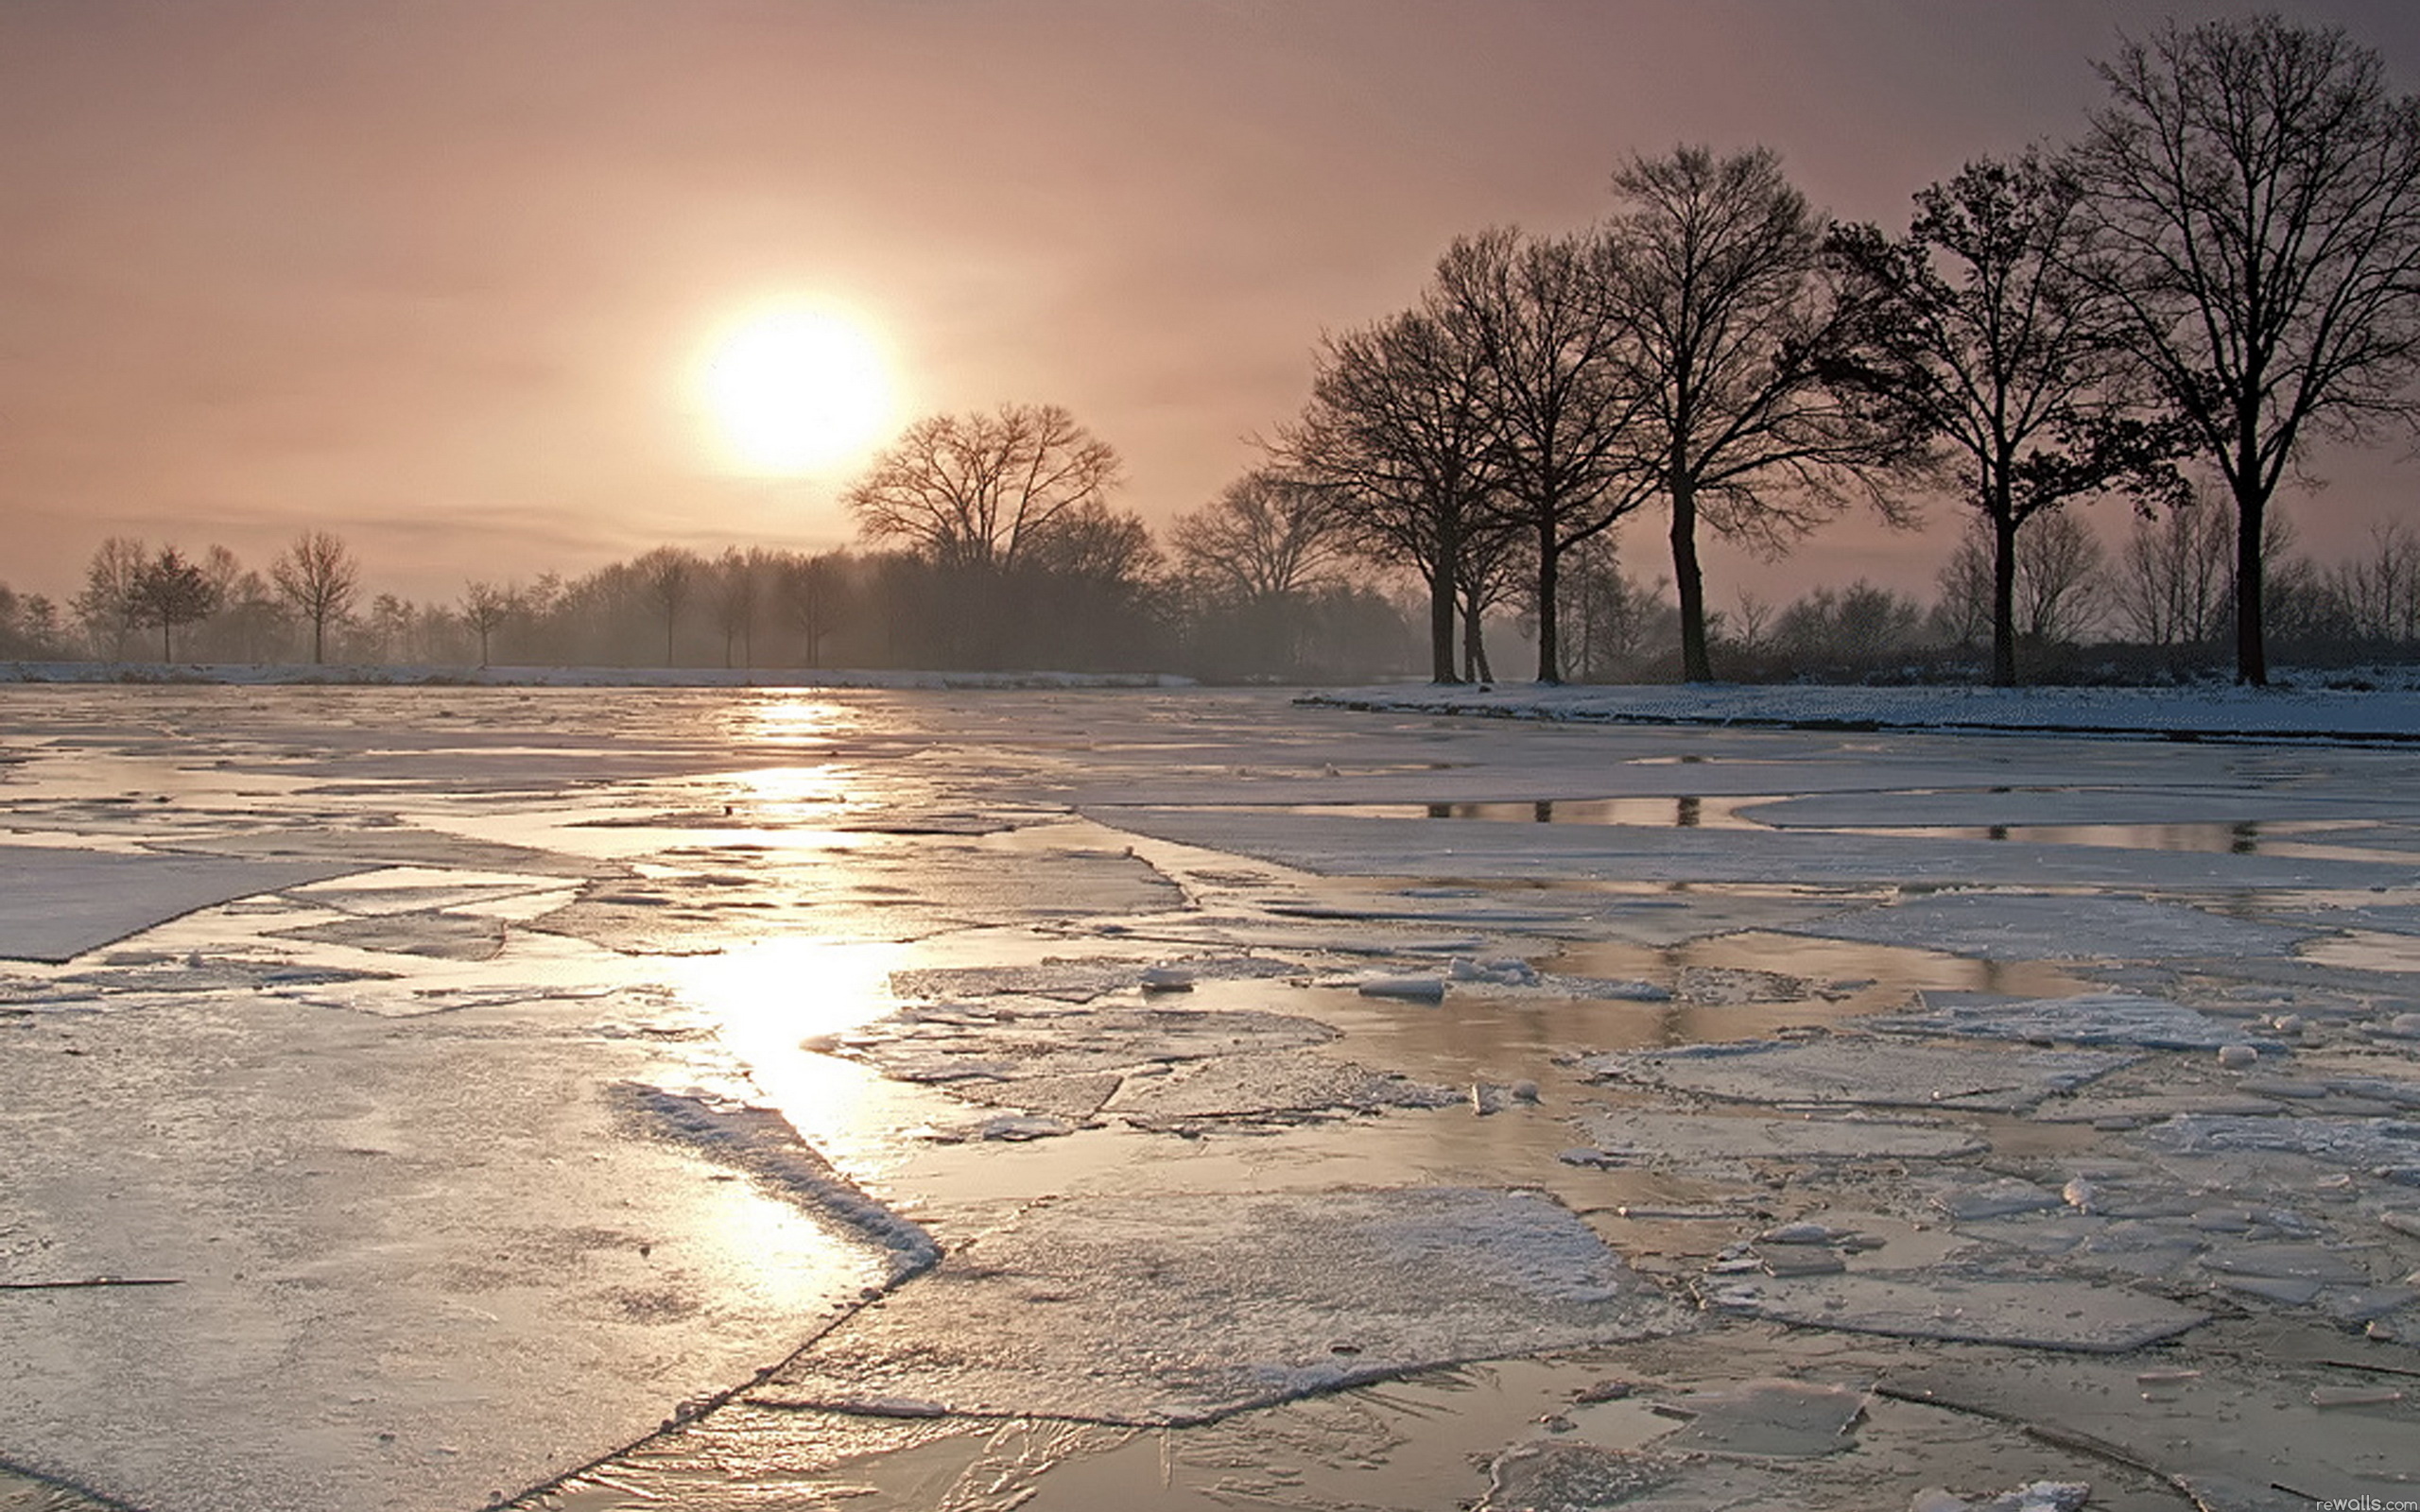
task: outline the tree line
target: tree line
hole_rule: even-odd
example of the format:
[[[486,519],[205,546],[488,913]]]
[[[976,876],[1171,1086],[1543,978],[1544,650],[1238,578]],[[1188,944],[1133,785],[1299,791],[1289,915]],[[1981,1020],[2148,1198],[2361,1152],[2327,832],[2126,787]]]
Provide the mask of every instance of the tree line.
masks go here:
[[[2264,16],[2165,28],[2096,66],[2108,94],[2075,142],[1979,161],[1918,193],[1905,232],[1834,222],[1809,206],[1771,149],[1634,154],[1613,174],[1614,210],[1587,231],[1546,236],[1500,227],[1455,238],[1410,309],[1318,340],[1309,402],[1265,440],[1262,461],[1158,541],[1114,499],[1124,479],[1118,454],[1060,406],[1028,404],[917,421],[846,491],[860,549],[820,554],[664,547],[571,580],[472,581],[455,605],[369,598],[342,541],[305,531],[259,576],[226,553],[104,541],[67,613],[39,598],[0,597],[0,648],[64,644],[70,617],[95,654],[120,658],[144,634],[242,661],[291,653],[306,628],[312,659],[764,665],[1171,667],[1220,678],[1327,679],[1405,671],[1408,634],[1436,681],[1492,677],[1486,625],[1512,620],[1534,644],[1539,681],[1628,674],[1774,676],[1773,659],[1976,654],[1996,684],[2056,669],[2051,650],[2111,635],[2173,658],[2226,640],[2238,681],[2265,683],[2272,639],[2301,648],[2410,643],[2411,538],[2389,529],[2368,560],[2325,572],[2289,553],[2273,496],[2319,439],[2364,440],[2420,421],[2420,102],[2387,91],[2381,60],[2340,31]],[[1952,498],[1968,523],[1930,609],[1862,583],[1772,610],[1743,596],[1729,615],[1710,604],[1701,547],[1714,534],[1772,555],[1854,507],[1906,526],[1927,494]],[[1625,571],[1615,542],[1627,521],[1661,511],[1670,565],[1652,582]],[[2130,502],[2138,524],[2114,562],[2069,509],[2103,496]]]
[[[1855,502],[1904,524],[1910,494],[1945,490],[1980,522],[1994,682],[2016,680],[2021,532],[2080,500],[2116,494],[2149,514],[2190,509],[2197,478],[2217,484],[2230,518],[2229,623],[2238,680],[2267,680],[2266,540],[2274,493],[2318,438],[2360,440],[2420,424],[2420,104],[2386,90],[2381,60],[2339,31],[2261,17],[2168,27],[2097,66],[2109,94],[2075,143],[1977,163],[1920,192],[1905,232],[1829,222],[1789,181],[1771,149],[1634,155],[1614,175],[1615,212],[1586,232],[1544,237],[1497,229],[1456,239],[1410,310],[1321,341],[1312,401],[1273,447],[1280,466],[1348,519],[1361,545],[1419,576],[1427,591],[1431,676],[1456,679],[1455,621],[1468,639],[1501,580],[1518,578],[1533,610],[1540,681],[1564,676],[1563,564],[1630,516],[1658,507],[1667,520],[1682,676],[1710,679],[1712,629],[1700,547],[1708,531],[1774,552]]]
[[[83,588],[64,606],[0,587],[0,658],[171,658],[236,663],[315,659],[405,665],[579,664],[765,668],[959,666],[1178,671],[1215,680],[1341,680],[1401,675],[1420,665],[1426,619],[1418,593],[1374,583],[1350,532],[1309,489],[1263,470],[1246,475],[1155,541],[1131,518],[1101,533],[1129,546],[1073,573],[1078,544],[1026,542],[1016,576],[975,579],[917,551],[731,549],[713,556],[665,546],[573,578],[547,572],[526,581],[471,580],[453,600],[424,603],[363,590],[361,568],[340,537],[306,531],[259,572],[220,545],[198,554],[112,537],[94,553]],[[2027,679],[2145,680],[2197,674],[2221,662],[2234,634],[2234,518],[2218,496],[2133,518],[2125,535],[2107,539],[2075,512],[2050,512],[2018,537],[2010,597],[2016,664]],[[1778,605],[1743,592],[1707,613],[1708,644],[1732,678],[1964,680],[1989,675],[1996,618],[1995,532],[1978,519],[1949,555],[1928,601],[1865,582],[1821,586]],[[2342,665],[2420,655],[2420,530],[2387,522],[2350,558],[2325,564],[2298,550],[2284,516],[2270,512],[2260,548],[2271,639],[2306,663]],[[1607,532],[1565,551],[1556,588],[1566,675],[1586,681],[1669,680],[1681,671],[1681,614],[1667,576],[1633,569]],[[1483,600],[1497,640],[1537,641],[1540,615],[1525,582]],[[1492,680],[1487,636],[1461,636],[1458,676]]]

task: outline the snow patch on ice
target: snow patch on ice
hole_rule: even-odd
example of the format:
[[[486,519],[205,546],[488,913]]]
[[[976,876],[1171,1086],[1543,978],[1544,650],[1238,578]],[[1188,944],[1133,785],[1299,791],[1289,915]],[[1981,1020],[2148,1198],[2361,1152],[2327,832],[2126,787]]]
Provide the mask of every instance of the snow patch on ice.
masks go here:
[[[719,1162],[739,1168],[855,1229],[890,1251],[893,1281],[928,1269],[942,1258],[938,1244],[920,1227],[872,1198],[834,1169],[777,1111],[765,1108],[725,1104],[634,1083],[619,1083],[611,1091],[622,1107]]]

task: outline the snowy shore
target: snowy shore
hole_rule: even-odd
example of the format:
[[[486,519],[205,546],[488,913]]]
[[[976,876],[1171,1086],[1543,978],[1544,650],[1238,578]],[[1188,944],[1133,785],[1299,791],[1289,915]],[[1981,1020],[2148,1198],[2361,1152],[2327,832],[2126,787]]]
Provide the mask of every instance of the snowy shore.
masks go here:
[[[1374,712],[1442,713],[1515,719],[1624,724],[1827,730],[1927,730],[1986,733],[2039,733],[2399,743],[2420,740],[2420,680],[2409,668],[2321,675],[2308,673],[2262,690],[2217,683],[2158,688],[2058,687],[1737,685],[1542,686],[1537,684],[1401,685],[1322,691],[1304,696],[1303,703]]]

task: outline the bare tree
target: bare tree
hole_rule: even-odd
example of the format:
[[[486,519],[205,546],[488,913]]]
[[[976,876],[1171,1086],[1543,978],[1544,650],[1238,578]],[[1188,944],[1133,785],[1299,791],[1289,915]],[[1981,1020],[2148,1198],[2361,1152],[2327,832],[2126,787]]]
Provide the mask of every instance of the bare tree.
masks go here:
[[[735,548],[727,548],[714,565],[711,584],[717,625],[724,639],[724,665],[732,667],[735,641],[740,645],[742,656],[741,665],[753,668],[752,639],[766,572],[766,564],[762,551],[742,552]]]
[[[648,603],[662,616],[665,627],[665,666],[675,665],[675,638],[679,615],[693,594],[703,563],[692,553],[677,546],[655,547],[633,560],[631,567],[640,589]]]
[[[1274,599],[1320,586],[1328,580],[1341,560],[1345,544],[1340,518],[1323,492],[1271,466],[1252,470],[1229,484],[1212,504],[1173,521],[1169,539],[1182,571],[1218,598],[1238,601]]]
[[[2337,590],[2360,637],[2408,645],[2420,641],[2420,539],[2397,521],[2372,525],[2369,554],[2343,563],[2335,574]]]
[[[938,566],[1008,573],[1071,509],[1103,501],[1122,481],[1122,466],[1115,450],[1081,427],[1068,411],[1057,405],[1005,404],[991,414],[928,417],[908,427],[845,495],[845,503],[868,539],[904,541]]]
[[[480,667],[490,665],[492,638],[519,610],[520,596],[510,585],[500,587],[485,580],[470,580],[459,606],[463,623],[475,634],[478,644]]]
[[[1638,431],[1649,390],[1637,383],[1626,346],[1630,332],[1607,299],[1609,244],[1600,236],[1526,239],[1507,229],[1458,239],[1437,266],[1434,299],[1472,333],[1485,367],[1487,417],[1497,445],[1504,515],[1530,536],[1541,683],[1562,679],[1557,581],[1563,556],[1650,501],[1660,483],[1660,470],[1641,464]]]
[[[70,606],[95,645],[109,660],[121,660],[133,630],[144,624],[137,593],[141,576],[151,557],[148,548],[138,538],[112,536],[102,541],[88,563],[84,586],[72,600]]]
[[[1634,156],[1614,178],[1623,207],[1612,226],[1615,244],[1606,287],[1616,319],[1630,330],[1634,381],[1647,396],[1648,437],[1643,449],[1656,470],[1670,507],[1670,539],[1682,625],[1684,678],[1711,680],[1699,535],[1701,520],[1727,535],[1774,547],[1831,515],[1844,485],[1859,485],[1888,518],[1897,518],[1867,471],[1901,455],[1906,443],[1856,391],[1830,382],[1836,353],[1858,331],[1862,314],[1824,279],[1824,222],[1783,176],[1777,155],[1763,147],[1718,159],[1705,146],[1683,146],[1662,160]]]
[[[164,547],[137,574],[133,590],[133,602],[140,623],[159,627],[163,635],[163,662],[174,660],[174,632],[177,627],[205,620],[218,606],[221,591],[201,565],[188,561],[176,547]]]
[[[2146,42],[2129,41],[2100,71],[2112,95],[2072,160],[2087,192],[2093,241],[2083,268],[2127,313],[2131,351],[2177,413],[2197,450],[2225,479],[2237,513],[2236,665],[2239,683],[2267,682],[2260,545],[2271,497],[2315,434],[2360,439],[2389,425],[2420,423],[2411,381],[2420,369],[2420,101],[2387,93],[2381,60],[2334,28],[2307,27],[2267,15],[2167,27]]]
[[[298,615],[312,625],[314,663],[324,662],[326,632],[330,625],[340,623],[347,616],[359,590],[359,568],[342,540],[330,532],[314,530],[302,533],[271,564],[271,580]]]
[[[1285,434],[1278,449],[1288,472],[1322,490],[1359,549],[1376,559],[1416,571],[1428,592],[1431,676],[1439,684],[1456,682],[1454,631],[1460,577],[1470,542],[1491,528],[1485,507],[1497,487],[1497,449],[1487,413],[1483,354],[1467,329],[1426,307],[1320,343],[1311,400],[1299,422]]]
[[[2174,444],[2167,429],[2128,415],[2105,304],[2076,268],[2081,192],[2075,180],[2030,152],[2014,163],[1983,160],[1916,195],[1917,213],[1906,237],[1892,242],[1869,225],[1835,231],[1832,250],[1877,292],[1876,337],[1856,374],[1905,410],[1919,432],[1948,444],[1967,477],[1962,500],[1979,514],[1989,537],[1991,681],[2004,687],[2017,680],[2019,528],[2072,500],[2118,488],[2140,493],[2181,487],[2164,456]]]
[[[2162,515],[2140,518],[2122,548],[2112,584],[2112,598],[2118,616],[2135,641],[2164,648],[2204,645],[2219,633],[2232,580],[2233,532],[2226,509],[2214,500],[2170,506]]]
[[[821,667],[822,643],[838,625],[847,585],[846,559],[837,552],[802,559],[792,557],[782,563],[777,576],[777,595],[789,622],[800,631],[804,641],[806,666]]]

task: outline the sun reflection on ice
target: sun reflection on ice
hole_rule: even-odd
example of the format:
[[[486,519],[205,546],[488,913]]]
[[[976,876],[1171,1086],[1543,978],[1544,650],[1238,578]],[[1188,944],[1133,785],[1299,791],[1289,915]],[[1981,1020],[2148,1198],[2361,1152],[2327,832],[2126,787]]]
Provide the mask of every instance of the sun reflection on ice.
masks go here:
[[[906,963],[912,947],[905,942],[792,936],[752,941],[717,954],[667,961],[675,989],[713,1024],[723,1047],[736,1059],[759,1099],[780,1111],[803,1139],[837,1162],[851,1165],[881,1157],[892,1121],[884,1108],[890,1098],[881,1078],[862,1064],[808,1048],[815,1041],[852,1031],[894,1011],[889,975]]]

